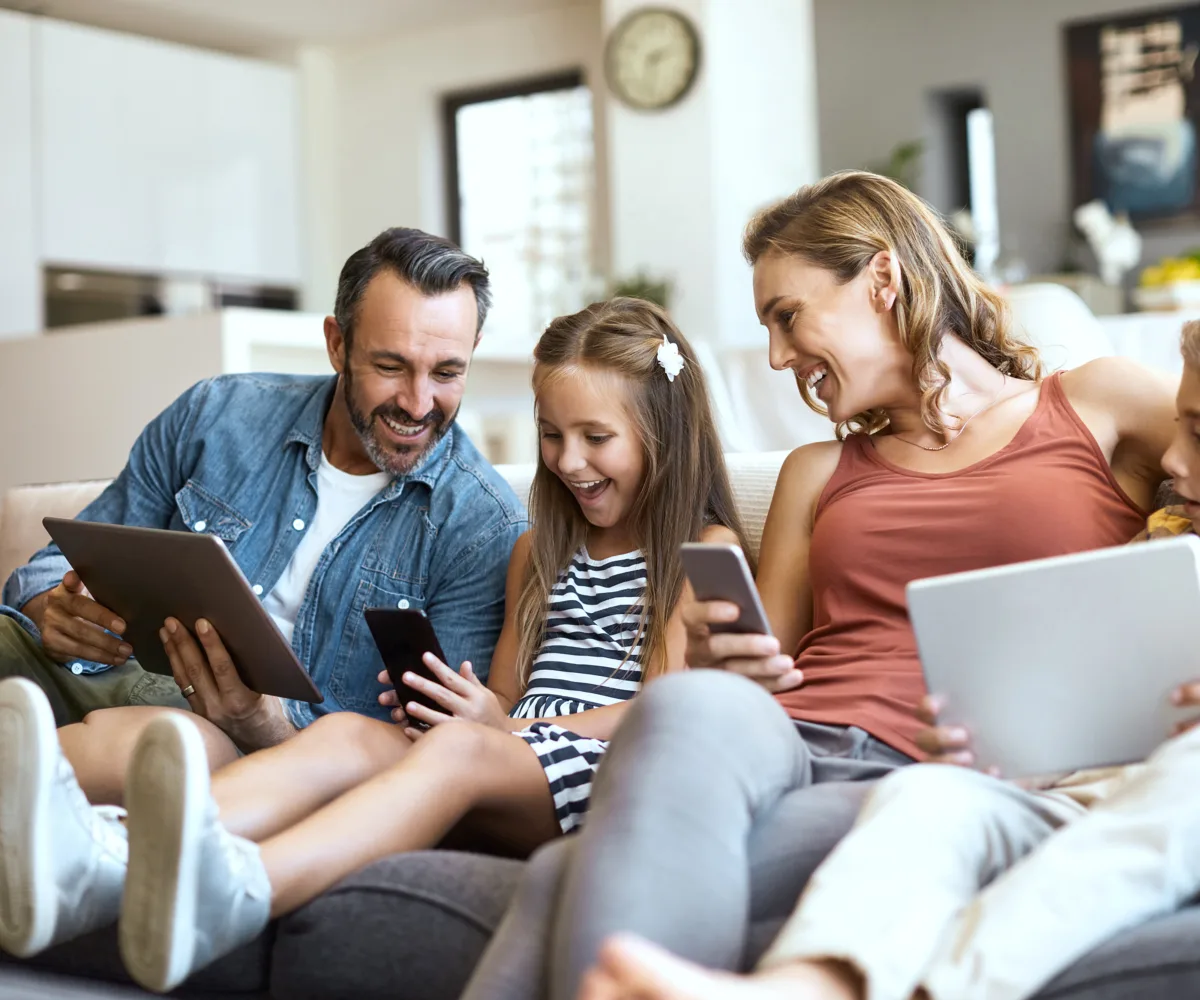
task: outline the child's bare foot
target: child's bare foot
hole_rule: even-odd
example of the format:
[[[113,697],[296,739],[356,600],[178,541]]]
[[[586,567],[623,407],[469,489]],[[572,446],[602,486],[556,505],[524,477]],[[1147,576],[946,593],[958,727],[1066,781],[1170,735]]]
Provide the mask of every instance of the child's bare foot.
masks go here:
[[[707,969],[681,959],[639,938],[623,935],[612,938],[602,949],[596,966],[589,972],[581,986],[578,1000],[860,1000],[861,992],[855,976],[839,966],[823,963],[798,962],[745,977]]]

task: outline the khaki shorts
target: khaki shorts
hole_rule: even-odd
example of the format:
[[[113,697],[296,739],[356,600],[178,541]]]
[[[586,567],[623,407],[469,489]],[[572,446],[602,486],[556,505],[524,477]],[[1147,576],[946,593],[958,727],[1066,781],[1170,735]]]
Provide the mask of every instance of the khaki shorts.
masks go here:
[[[39,643],[12,618],[0,615],[0,679],[16,676],[31,679],[42,688],[51,704],[57,725],[61,726],[82,721],[89,712],[105,708],[139,705],[168,707],[189,710],[189,706],[172,677],[147,672],[134,660],[99,673],[75,675],[70,668],[51,659]]]

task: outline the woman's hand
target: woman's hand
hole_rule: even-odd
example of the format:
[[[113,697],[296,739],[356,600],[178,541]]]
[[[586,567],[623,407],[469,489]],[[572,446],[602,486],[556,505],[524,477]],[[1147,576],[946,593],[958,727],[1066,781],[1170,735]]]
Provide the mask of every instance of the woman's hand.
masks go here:
[[[772,636],[714,632],[710,626],[736,621],[741,611],[734,603],[721,601],[703,602],[689,600],[684,602],[683,617],[687,633],[686,662],[689,667],[723,669],[751,679],[773,693],[794,689],[802,683],[803,677],[791,656],[781,653],[778,640]]]
[[[410,687],[424,694],[447,710],[444,714],[413,701],[407,703],[401,707],[408,719],[433,726],[457,720],[471,721],[507,731],[512,728],[511,721],[496,695],[477,678],[470,663],[464,661],[457,673],[430,652],[423,655],[423,662],[439,680],[440,684],[412,672],[406,672],[401,680]],[[420,735],[420,731],[410,728],[405,732],[414,739]]]
[[[962,726],[938,726],[938,716],[945,706],[944,700],[938,695],[926,695],[918,706],[917,717],[929,727],[916,735],[917,746],[928,755],[927,762],[959,765],[970,767],[975,763],[969,732]]]
[[[1197,681],[1181,685],[1171,693],[1171,701],[1173,705],[1183,708],[1200,707],[1200,681]],[[1194,717],[1178,723],[1173,727],[1172,735],[1178,735],[1195,727],[1200,724],[1200,717]]]

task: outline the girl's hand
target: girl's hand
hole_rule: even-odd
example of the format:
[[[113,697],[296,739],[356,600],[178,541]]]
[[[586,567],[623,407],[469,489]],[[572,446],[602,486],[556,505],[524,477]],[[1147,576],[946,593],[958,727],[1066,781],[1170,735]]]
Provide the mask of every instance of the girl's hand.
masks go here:
[[[683,617],[687,633],[685,661],[688,667],[722,669],[739,674],[758,683],[772,694],[797,688],[802,682],[804,677],[791,656],[781,653],[779,641],[773,636],[715,632],[709,626],[738,620],[741,611],[735,604],[722,601],[704,602],[684,600]]]
[[[511,728],[511,722],[496,695],[476,677],[469,662],[464,662],[457,673],[431,653],[426,652],[422,660],[438,679],[438,683],[408,671],[403,676],[404,683],[426,695],[447,710],[444,714],[412,701],[401,707],[409,719],[433,726],[456,720],[472,721],[507,731]],[[420,732],[410,729],[405,731],[411,737]]]
[[[944,699],[936,695],[925,695],[918,707],[916,716],[930,728],[918,732],[915,742],[928,756],[926,762],[958,765],[970,767],[975,763],[969,732],[962,726],[938,726],[938,716],[945,706]]]
[[[1171,693],[1171,701],[1173,705],[1180,707],[1200,707],[1200,680],[1186,684],[1181,685]],[[1178,735],[1195,727],[1200,724],[1200,717],[1195,717],[1178,723],[1173,727],[1172,735]]]

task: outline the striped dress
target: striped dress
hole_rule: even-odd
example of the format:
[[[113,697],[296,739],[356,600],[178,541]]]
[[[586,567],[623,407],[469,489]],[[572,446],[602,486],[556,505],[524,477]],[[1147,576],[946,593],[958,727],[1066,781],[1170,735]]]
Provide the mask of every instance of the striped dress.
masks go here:
[[[640,643],[635,646],[642,610],[641,603],[646,583],[645,561],[639,551],[598,560],[581,548],[551,590],[544,638],[533,663],[526,692],[509,713],[513,719],[532,719],[564,716],[629,700],[641,687]],[[548,778],[557,819],[564,834],[580,826],[588,807],[593,776],[608,742],[581,736],[555,724],[537,723],[516,734],[528,742],[538,756]]]

